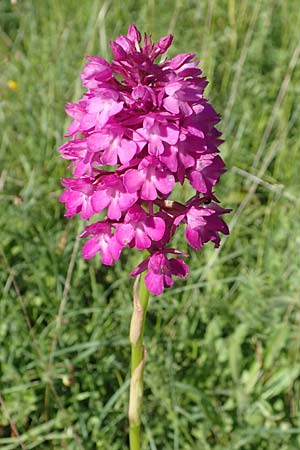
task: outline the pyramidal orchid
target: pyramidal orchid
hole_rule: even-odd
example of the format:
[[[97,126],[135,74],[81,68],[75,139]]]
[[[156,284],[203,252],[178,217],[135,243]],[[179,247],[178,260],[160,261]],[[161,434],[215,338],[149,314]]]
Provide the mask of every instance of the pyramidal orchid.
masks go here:
[[[131,272],[131,277],[143,273],[140,295],[135,291],[135,308],[131,325],[131,341],[136,353],[132,360],[132,371],[131,400],[139,396],[144,359],[143,336],[143,322],[149,294],[159,295],[174,284],[174,277],[185,278],[188,274],[188,265],[182,260],[188,255],[172,247],[172,238],[179,228],[184,228],[187,244],[194,249],[201,250],[203,245],[210,241],[218,248],[220,240],[219,233],[228,234],[229,229],[221,217],[230,210],[221,208],[212,190],[224,171],[224,163],[219,155],[220,133],[215,127],[220,118],[204,95],[207,82],[200,69],[193,53],[182,53],[170,59],[161,57],[171,45],[174,36],[167,35],[155,43],[145,34],[144,39],[134,25],[130,25],[126,36],[120,36],[110,43],[113,55],[111,64],[100,57],[88,56],[81,78],[86,91],[78,102],[66,104],[66,112],[73,119],[67,133],[69,141],[60,148],[61,157],[70,161],[71,177],[61,180],[65,190],[59,199],[65,203],[67,218],[77,214],[86,220],[94,219],[92,224],[87,226],[81,236],[88,239],[83,246],[83,257],[88,259],[100,253],[102,264],[111,265],[120,258],[122,252],[126,247],[146,251],[145,259]],[[133,401],[129,406],[130,426],[132,430],[140,426],[140,405]],[[173,195],[175,185],[189,185],[190,198],[179,203]],[[130,440],[132,449],[139,449],[138,434],[132,432]]]

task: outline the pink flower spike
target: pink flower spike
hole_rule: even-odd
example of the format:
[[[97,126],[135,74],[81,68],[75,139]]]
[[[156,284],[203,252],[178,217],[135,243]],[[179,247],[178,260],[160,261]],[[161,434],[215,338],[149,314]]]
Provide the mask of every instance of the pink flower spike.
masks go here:
[[[65,203],[67,217],[78,214],[85,220],[91,219],[95,224],[87,227],[83,235],[90,236],[83,249],[84,257],[89,258],[100,252],[103,264],[111,265],[120,256],[121,250],[126,246],[140,250],[148,249],[150,256],[131,272],[133,276],[147,269],[146,282],[149,290],[157,295],[173,284],[174,276],[187,277],[187,266],[177,255],[185,256],[179,251],[169,248],[174,235],[184,224],[186,241],[196,250],[201,250],[204,243],[211,241],[217,247],[220,241],[219,233],[228,234],[228,228],[221,216],[229,211],[218,206],[213,190],[225,170],[223,161],[219,155],[219,146],[223,144],[216,126],[221,119],[205,96],[206,80],[193,53],[182,53],[170,59],[159,57],[165,54],[172,42],[173,36],[167,35],[155,42],[150,35],[144,34],[144,39],[134,24],[129,24],[127,35],[121,35],[110,43],[113,55],[111,63],[97,56],[87,56],[88,61],[81,75],[82,83],[86,90],[79,102],[66,104],[66,112],[72,119],[67,136],[71,139],[60,148],[60,155],[70,163],[68,169],[72,169],[72,178],[61,181],[66,190],[59,199]],[[194,191],[186,202],[178,202],[177,193],[186,180]]]

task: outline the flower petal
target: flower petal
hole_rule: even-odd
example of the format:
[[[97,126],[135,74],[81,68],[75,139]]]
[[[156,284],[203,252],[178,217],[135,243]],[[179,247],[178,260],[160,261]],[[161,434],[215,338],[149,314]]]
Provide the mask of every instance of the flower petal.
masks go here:
[[[110,202],[111,198],[108,195],[106,190],[98,190],[93,194],[92,201],[92,205],[96,213],[100,212],[107,207]]]
[[[84,259],[89,259],[95,256],[100,250],[100,248],[97,237],[93,237],[93,238],[87,241],[84,245],[82,249],[82,254]]]
[[[161,274],[155,274],[154,272],[150,271],[146,274],[145,278],[145,282],[146,286],[149,291],[150,292],[155,295],[159,295],[163,292],[164,286],[164,276]]]
[[[124,178],[124,185],[127,191],[127,192],[131,193],[136,192],[139,190],[143,183],[144,179],[144,174],[139,171],[135,169],[130,169],[125,173]]]

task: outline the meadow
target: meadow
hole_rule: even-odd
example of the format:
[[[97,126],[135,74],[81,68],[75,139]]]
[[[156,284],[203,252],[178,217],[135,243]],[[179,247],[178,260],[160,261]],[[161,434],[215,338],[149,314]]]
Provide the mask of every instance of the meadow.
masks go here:
[[[157,38],[174,32],[174,42],[169,52],[170,57],[180,52],[195,52],[209,83],[206,94],[223,119],[218,127],[224,134],[225,143],[221,147],[227,170],[216,190],[223,206],[233,210],[227,218],[231,231],[217,251],[208,244],[201,253],[189,249],[190,276],[150,302],[145,333],[145,342],[148,352],[145,374],[145,396],[143,410],[144,450],[296,450],[300,448],[300,225],[300,157],[300,9],[298,0],[114,0],[42,0],[0,1],[0,126],[0,278],[1,282],[0,321],[0,448],[4,450],[22,449],[55,450],[122,450],[127,448],[127,413],[130,349],[128,333],[132,302],[132,280],[127,274],[140,260],[139,253],[127,251],[113,268],[101,266],[99,258],[88,261],[81,259],[81,220],[64,218],[64,207],[58,200],[61,191],[60,178],[66,175],[66,162],[59,158],[57,151],[69,122],[64,110],[65,102],[78,100],[83,92],[79,76],[86,55],[98,55],[110,59],[109,40],[125,32],[130,22]],[[188,250],[185,240],[180,236],[180,248]]]

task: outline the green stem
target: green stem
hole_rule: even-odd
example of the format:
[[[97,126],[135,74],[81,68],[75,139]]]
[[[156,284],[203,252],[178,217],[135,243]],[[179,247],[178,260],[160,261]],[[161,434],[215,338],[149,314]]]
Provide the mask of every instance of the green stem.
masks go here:
[[[141,430],[141,414],[143,391],[143,372],[144,368],[146,351],[143,342],[145,320],[149,296],[149,292],[145,285],[145,273],[140,278],[136,280],[134,287],[134,302],[130,328],[131,356],[131,379],[130,388],[129,409],[128,413],[129,421],[129,432],[130,450],[140,450],[141,446],[140,440]],[[140,283],[140,287],[138,291],[138,283]]]

